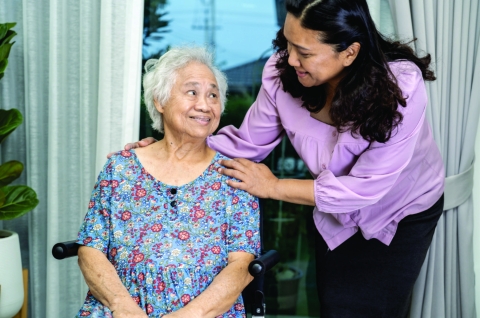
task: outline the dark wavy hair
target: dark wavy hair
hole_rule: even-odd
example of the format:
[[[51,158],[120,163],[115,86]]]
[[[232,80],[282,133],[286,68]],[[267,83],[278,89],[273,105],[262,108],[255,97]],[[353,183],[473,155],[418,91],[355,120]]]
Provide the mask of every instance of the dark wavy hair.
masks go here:
[[[360,135],[369,142],[375,141],[383,143],[391,139],[392,131],[403,121],[403,116],[397,109],[399,104],[405,108],[407,96],[403,96],[398,84],[389,67],[388,62],[398,60],[409,60],[416,64],[421,70],[424,80],[433,81],[435,77],[433,71],[429,69],[431,58],[429,54],[423,57],[418,57],[407,43],[386,39],[376,28],[370,15],[366,0],[286,0],[286,11],[298,19],[304,28],[319,31],[319,41],[330,45],[338,52],[342,52],[355,42],[360,43],[360,50],[355,60],[345,71],[345,75],[339,83],[333,97],[329,114],[339,133],[351,130],[352,135]],[[325,105],[327,97],[325,84],[312,87],[305,87],[299,82],[294,68],[288,64],[287,41],[281,28],[272,44],[279,55],[276,65],[284,90],[294,97],[302,99],[304,107],[311,112],[315,113],[321,110]]]

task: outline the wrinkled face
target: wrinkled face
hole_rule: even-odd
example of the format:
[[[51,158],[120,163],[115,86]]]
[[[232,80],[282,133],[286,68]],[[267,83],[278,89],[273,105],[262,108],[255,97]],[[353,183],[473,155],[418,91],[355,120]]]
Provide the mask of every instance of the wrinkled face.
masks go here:
[[[163,120],[165,135],[170,134],[177,137],[204,140],[217,129],[220,120],[221,110],[220,95],[215,77],[209,68],[203,64],[198,62],[191,62],[177,72],[176,80],[172,88],[169,99],[164,105],[160,105],[156,100],[155,103],[158,111],[163,114]]]
[[[306,87],[318,86],[326,83],[335,88],[342,77],[342,73],[345,67],[344,64],[343,54],[335,51],[332,45],[321,43],[319,40],[319,32],[314,30],[303,28],[300,23],[300,20],[288,12],[284,26],[284,35],[288,42],[287,47],[289,55],[288,63],[295,68],[298,78],[301,84]]]

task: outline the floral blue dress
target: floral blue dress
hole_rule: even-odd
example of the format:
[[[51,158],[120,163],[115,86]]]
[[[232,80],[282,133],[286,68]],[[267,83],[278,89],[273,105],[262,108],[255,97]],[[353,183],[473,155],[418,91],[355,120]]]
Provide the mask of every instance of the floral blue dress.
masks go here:
[[[217,153],[208,168],[196,180],[181,186],[170,186],[157,180],[143,168],[135,153],[131,150],[118,152],[109,159],[100,174],[93,191],[88,210],[78,235],[77,243],[97,249],[104,252],[115,268],[122,282],[138,305],[151,317],[161,317],[184,306],[206,289],[220,271],[226,266],[229,252],[245,252],[257,255],[260,251],[258,199],[243,191],[232,188],[226,184],[227,177],[218,173],[219,160],[228,158]],[[111,311],[103,305],[90,292],[76,317],[112,317]],[[231,309],[219,317],[246,317],[241,294]]]

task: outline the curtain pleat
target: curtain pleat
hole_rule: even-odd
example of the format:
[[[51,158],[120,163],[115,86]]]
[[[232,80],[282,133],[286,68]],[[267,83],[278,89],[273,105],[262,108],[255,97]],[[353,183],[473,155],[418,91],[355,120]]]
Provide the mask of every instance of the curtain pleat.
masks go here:
[[[47,248],[53,246],[56,242],[73,239],[80,223],[88,200],[87,192],[95,176],[92,153],[88,154],[90,146],[94,144],[97,118],[95,101],[98,93],[98,68],[91,67],[98,65],[99,45],[99,32],[97,20],[99,16],[100,8],[98,1],[77,1],[51,0],[50,5],[50,18],[49,88],[49,103],[48,107],[49,123],[47,128],[49,156],[47,175],[49,181],[48,192]],[[64,314],[70,316],[74,315],[80,304],[83,280],[74,259],[60,262],[47,256],[46,289],[65,292],[69,297]],[[46,311],[50,313],[58,302],[58,294],[46,293]],[[82,6],[90,10],[81,10]]]
[[[47,176],[48,156],[44,155],[48,152],[48,136],[47,129],[49,121],[48,114],[48,99],[49,67],[48,69],[50,7],[48,2],[32,0],[26,0],[22,2],[23,14],[17,18],[23,21],[24,31],[24,41],[17,43],[19,47],[23,46],[25,53],[23,57],[25,82],[25,89],[22,93],[25,97],[25,124],[28,130],[27,145],[28,155],[27,164],[30,169],[28,174],[29,184],[36,191],[40,202],[36,209],[28,214],[29,252],[30,256],[29,271],[29,311],[31,318],[38,313],[46,313],[46,295],[45,291],[47,262],[49,249],[47,243],[48,206],[47,196],[48,192],[48,180]]]
[[[377,28],[381,25],[381,1],[379,0],[366,0],[369,8],[370,14],[372,18],[376,24]]]
[[[122,149],[126,141],[133,141],[138,140],[139,132],[140,116],[139,107],[135,113],[131,112],[132,104],[137,105],[140,99],[141,51],[131,50],[132,46],[141,49],[142,45],[143,7],[143,1],[137,0],[133,1],[123,0],[123,5],[118,5],[118,0],[102,0],[101,5],[102,13],[101,24],[100,65],[104,68],[111,70],[110,72],[100,72],[98,105],[108,105],[108,107],[99,107],[98,112],[98,118],[110,118],[111,120],[99,121],[97,127],[96,151],[97,155],[95,165],[98,174],[107,159],[104,154]],[[126,39],[120,42],[119,39]],[[124,19],[119,19],[120,15]],[[131,65],[136,65],[135,69]]]
[[[29,317],[73,317],[80,307],[87,290],[75,258],[59,261],[50,256],[53,243],[74,239],[85,214],[96,177],[106,158],[108,152],[121,149],[126,142],[138,140],[143,9],[143,1],[137,0],[22,0],[1,0],[0,5],[0,22],[17,22],[15,44],[12,49],[6,74],[0,83],[0,108],[19,108],[26,121],[2,145],[0,156],[1,161],[16,159],[25,163],[26,169],[19,183],[28,184],[37,192],[40,202],[35,210],[16,220],[0,222],[0,227],[16,231],[20,236],[23,266],[29,269]]]
[[[388,0],[366,0],[369,8],[370,14],[375,23],[377,28],[383,35],[388,36],[393,36],[395,33],[395,29],[389,4]]]
[[[428,84],[429,106],[428,119],[444,160],[447,178],[468,170],[474,161],[474,147],[480,112],[480,81],[479,0],[390,0],[396,28],[401,38],[417,38],[415,49],[420,54],[427,52],[431,54],[437,80]],[[434,238],[422,270],[414,288],[410,317],[446,317],[450,318],[475,317],[475,293],[473,263],[473,201],[471,195],[463,204],[444,212],[438,223]]]

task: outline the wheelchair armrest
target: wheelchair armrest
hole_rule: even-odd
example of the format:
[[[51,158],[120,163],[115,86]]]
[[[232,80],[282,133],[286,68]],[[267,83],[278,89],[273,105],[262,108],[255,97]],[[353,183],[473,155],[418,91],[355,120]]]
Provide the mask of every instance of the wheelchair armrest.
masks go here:
[[[81,246],[79,244],[75,243],[77,241],[73,240],[72,241],[60,242],[55,244],[52,249],[52,254],[55,258],[59,260],[77,255],[79,246]]]
[[[279,253],[275,250],[271,250],[252,261],[249,265],[248,269],[250,274],[255,277],[262,275],[267,271],[278,263],[279,259]],[[59,260],[75,256],[77,256],[79,246],[74,239],[71,241],[59,242],[54,245],[52,249],[52,254],[55,258]]]
[[[254,277],[260,276],[270,269],[278,263],[280,258],[279,253],[275,250],[269,250],[269,251],[257,258],[251,262],[250,263],[248,267],[249,273]]]

